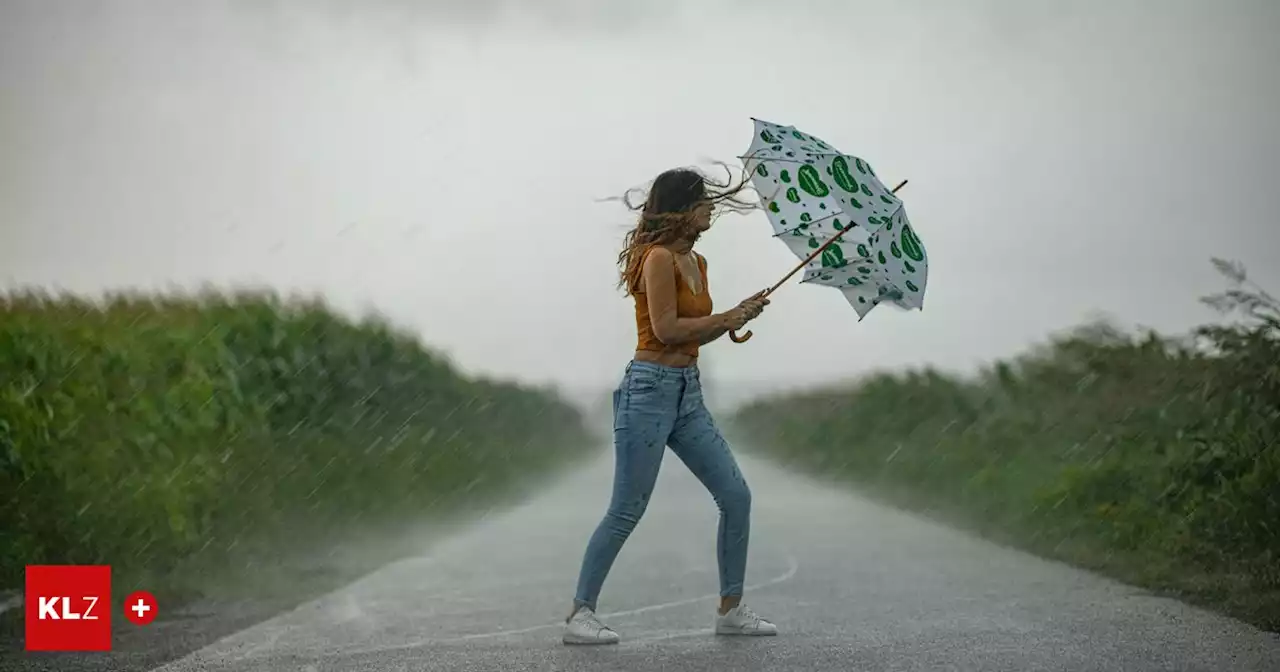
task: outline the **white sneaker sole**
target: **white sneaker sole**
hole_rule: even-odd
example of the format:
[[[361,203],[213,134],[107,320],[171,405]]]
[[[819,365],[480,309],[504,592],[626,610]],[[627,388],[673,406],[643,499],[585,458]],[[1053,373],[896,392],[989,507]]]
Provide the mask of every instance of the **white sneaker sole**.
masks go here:
[[[608,638],[588,637],[565,633],[562,638],[562,643],[566,645],[577,645],[581,646],[602,645],[610,645],[619,643],[619,638]]]
[[[729,626],[717,625],[715,631],[715,635],[734,636],[752,636],[756,637],[763,636],[776,636],[777,630],[755,630],[749,631]]]

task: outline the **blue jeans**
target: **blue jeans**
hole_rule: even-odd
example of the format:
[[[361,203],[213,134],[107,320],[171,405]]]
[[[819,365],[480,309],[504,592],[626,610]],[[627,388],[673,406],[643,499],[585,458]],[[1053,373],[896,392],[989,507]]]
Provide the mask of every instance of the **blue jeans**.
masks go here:
[[[606,514],[587,544],[577,586],[575,603],[595,610],[598,595],[616,556],[647,508],[667,445],[710,492],[720,510],[717,549],[721,596],[742,595],[747,555],[751,493],[728,446],[705,407],[697,367],[677,368],[632,360],[613,396],[616,465],[611,500]]]

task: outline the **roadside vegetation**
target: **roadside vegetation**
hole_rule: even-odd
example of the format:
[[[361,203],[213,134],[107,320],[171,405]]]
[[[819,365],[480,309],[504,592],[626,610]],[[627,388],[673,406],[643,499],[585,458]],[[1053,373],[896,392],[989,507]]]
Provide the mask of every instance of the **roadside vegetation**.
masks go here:
[[[1201,327],[1184,337],[1126,332],[1106,324],[1087,325],[1016,358],[997,362],[973,378],[960,378],[929,369],[875,375],[852,384],[759,400],[737,410],[729,425],[742,445],[796,469],[855,484],[871,495],[971,528],[1000,541],[1218,609],[1271,630],[1280,630],[1280,338],[1280,301],[1252,283],[1241,266],[1215,259],[1231,288],[1203,300],[1233,320]]]
[[[402,522],[474,507],[527,491],[593,445],[578,411],[551,391],[465,376],[414,338],[375,318],[359,322],[342,318],[319,301],[284,299],[268,293],[206,294],[186,296],[115,295],[100,301],[27,292],[0,297],[0,588],[21,588],[24,564],[112,564],[115,594],[137,585],[153,591],[197,589],[188,583],[191,567],[213,567],[358,532],[394,528]]]

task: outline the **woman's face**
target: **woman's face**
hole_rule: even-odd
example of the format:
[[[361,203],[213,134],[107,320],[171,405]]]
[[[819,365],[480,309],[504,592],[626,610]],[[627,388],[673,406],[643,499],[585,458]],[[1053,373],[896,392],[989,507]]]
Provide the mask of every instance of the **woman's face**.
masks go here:
[[[694,216],[693,221],[693,225],[698,232],[704,232],[710,228],[712,219],[713,205],[710,201],[704,201],[695,206],[693,212]]]

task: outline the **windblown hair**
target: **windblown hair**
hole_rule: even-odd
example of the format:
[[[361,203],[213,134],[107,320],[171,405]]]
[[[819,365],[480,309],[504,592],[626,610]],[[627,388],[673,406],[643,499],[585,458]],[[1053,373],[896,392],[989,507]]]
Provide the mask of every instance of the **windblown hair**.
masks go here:
[[[640,189],[629,190],[621,199],[628,209],[639,212],[637,224],[625,235],[623,248],[617,260],[620,275],[618,286],[631,295],[637,290],[641,274],[641,263],[647,250],[656,245],[668,245],[683,241],[695,241],[701,233],[694,224],[695,212],[699,205],[707,203],[713,207],[713,218],[726,209],[740,214],[752,211],[758,208],[756,203],[742,199],[739,194],[749,187],[748,176],[744,171],[735,184],[733,171],[727,164],[719,163],[729,176],[722,184],[693,168],[676,168],[661,173],[650,186],[642,203],[634,204],[631,197]]]

